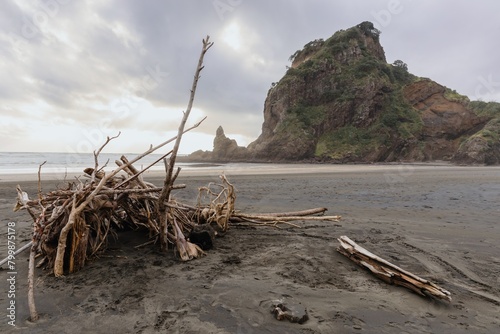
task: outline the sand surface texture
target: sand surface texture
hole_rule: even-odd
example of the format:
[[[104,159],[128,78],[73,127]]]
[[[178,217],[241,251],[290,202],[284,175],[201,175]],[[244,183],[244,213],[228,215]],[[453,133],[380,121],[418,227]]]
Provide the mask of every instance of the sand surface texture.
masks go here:
[[[179,262],[172,253],[160,254],[155,247],[133,248],[148,239],[131,231],[119,233],[119,239],[98,259],[93,260],[80,272],[58,279],[48,272],[37,270],[36,303],[42,318],[35,325],[27,321],[27,252],[17,257],[16,328],[7,325],[6,308],[8,302],[6,279],[2,278],[0,300],[1,310],[0,332],[25,333],[500,333],[500,168],[439,166],[353,166],[319,171],[305,168],[282,174],[275,170],[270,175],[259,169],[260,175],[240,175],[236,169],[225,173],[237,189],[236,207],[246,213],[292,211],[323,206],[329,208],[328,214],[343,215],[340,222],[298,222],[301,228],[246,227],[233,225],[226,236],[216,239],[215,248],[204,258],[185,263]],[[419,276],[430,280],[451,292],[453,302],[447,303],[420,296],[404,288],[386,284],[336,251],[340,235],[346,235],[370,251]],[[0,254],[3,259],[7,253],[7,222],[16,222],[17,240],[19,244],[30,240],[30,217],[25,213],[12,213],[16,181],[2,181],[0,185],[0,207],[1,211]],[[271,305],[277,298],[304,305],[310,318],[302,325],[275,320],[270,312]],[[175,196],[189,203],[196,203],[197,188],[217,179],[215,170],[203,173],[182,173],[177,183],[186,183],[189,188],[175,192]],[[36,182],[24,181],[19,184],[33,197],[36,193]],[[52,190],[58,181],[44,182],[44,191]],[[162,179],[150,175],[149,180],[161,186]]]

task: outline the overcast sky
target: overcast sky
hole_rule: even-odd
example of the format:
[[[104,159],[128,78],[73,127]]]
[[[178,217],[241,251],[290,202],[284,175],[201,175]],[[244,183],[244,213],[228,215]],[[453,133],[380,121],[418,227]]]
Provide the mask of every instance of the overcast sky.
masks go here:
[[[46,0],[28,1],[1,0],[0,5],[0,151],[91,152],[102,144],[107,136],[121,135],[108,146],[107,152],[140,152],[173,136],[188,102],[190,88],[203,37],[209,34],[215,45],[208,51],[189,125],[207,115],[207,120],[196,130],[187,134],[181,148],[183,154],[199,149],[211,150],[216,129],[221,124],[227,135],[246,146],[260,134],[264,101],[271,84],[284,76],[289,56],[311,40],[329,37],[339,29],[346,29],[367,20],[382,31],[381,40],[389,63],[399,58],[408,64],[409,71],[418,76],[428,77],[473,99],[500,101],[500,18],[500,0],[467,1],[463,0],[337,0],[148,0]]]

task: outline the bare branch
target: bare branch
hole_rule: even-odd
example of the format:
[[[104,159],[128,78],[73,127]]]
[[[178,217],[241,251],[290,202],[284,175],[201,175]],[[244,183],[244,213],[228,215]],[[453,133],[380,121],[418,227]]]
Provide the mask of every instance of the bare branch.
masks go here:
[[[42,196],[41,191],[42,191],[41,186],[41,170],[42,166],[48,161],[44,161],[43,163],[39,165],[38,172],[38,197],[40,200]]]
[[[121,133],[120,130],[117,135],[112,137],[107,136],[105,143],[96,151],[94,151],[94,163],[95,165],[94,170],[92,174],[92,182],[95,182],[95,176],[98,172],[99,170],[98,165],[99,167],[98,161],[98,157],[101,152],[108,143],[112,140],[119,137]],[[107,164],[106,162],[105,166]]]
[[[169,200],[170,194],[175,177],[173,172],[178,151],[184,131],[185,125],[190,114],[193,104],[200,72],[203,68],[203,63],[204,55],[213,44],[214,43],[209,42],[209,35],[203,41],[203,45],[194,77],[189,102],[178,129],[178,133],[167,168],[165,181],[164,182],[164,188],[159,197],[158,211],[160,218],[160,231],[164,231],[166,224],[166,211],[167,207],[165,202]],[[166,241],[166,237],[163,233],[160,237],[161,248],[166,249],[167,242]]]
[[[170,151],[164,155],[139,172],[134,175],[128,179],[125,180],[113,188],[115,189],[119,188],[125,184],[129,183],[131,181],[136,178],[143,173],[153,166],[157,164],[160,161],[166,158],[172,151]]]
[[[29,258],[28,284],[28,303],[30,314],[30,321],[34,322],[38,320],[39,316],[35,306],[34,293],[34,278],[35,258],[36,252],[35,247],[36,246],[32,245]]]

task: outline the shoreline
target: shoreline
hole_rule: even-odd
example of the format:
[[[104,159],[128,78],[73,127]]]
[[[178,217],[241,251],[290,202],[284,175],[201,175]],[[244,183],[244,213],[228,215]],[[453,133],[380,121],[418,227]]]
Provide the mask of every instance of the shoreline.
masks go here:
[[[500,166],[456,165],[444,162],[431,162],[429,163],[391,163],[369,164],[320,164],[298,163],[232,163],[208,164],[200,163],[200,166],[191,166],[182,168],[181,175],[186,176],[217,176],[223,173],[227,175],[274,175],[329,173],[357,173],[380,172],[395,172],[408,173],[415,170],[437,170],[445,168],[451,171],[476,170],[500,170]],[[83,172],[70,172],[66,173],[58,172],[41,172],[41,181],[55,181],[72,180],[79,177],[86,177]],[[0,183],[5,182],[38,181],[38,173],[0,173]],[[143,177],[147,178],[150,177],[157,178],[165,175],[164,171],[160,170],[149,170],[143,173]]]

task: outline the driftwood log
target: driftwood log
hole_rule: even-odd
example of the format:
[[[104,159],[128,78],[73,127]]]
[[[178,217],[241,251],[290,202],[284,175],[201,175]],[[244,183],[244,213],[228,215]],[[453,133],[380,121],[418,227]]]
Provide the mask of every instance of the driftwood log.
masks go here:
[[[357,264],[369,270],[375,275],[387,283],[405,287],[423,296],[430,296],[451,302],[451,293],[435,284],[414,274],[402,269],[370,252],[357,244],[352,240],[346,236],[342,236],[338,239],[340,246],[337,250]]]

